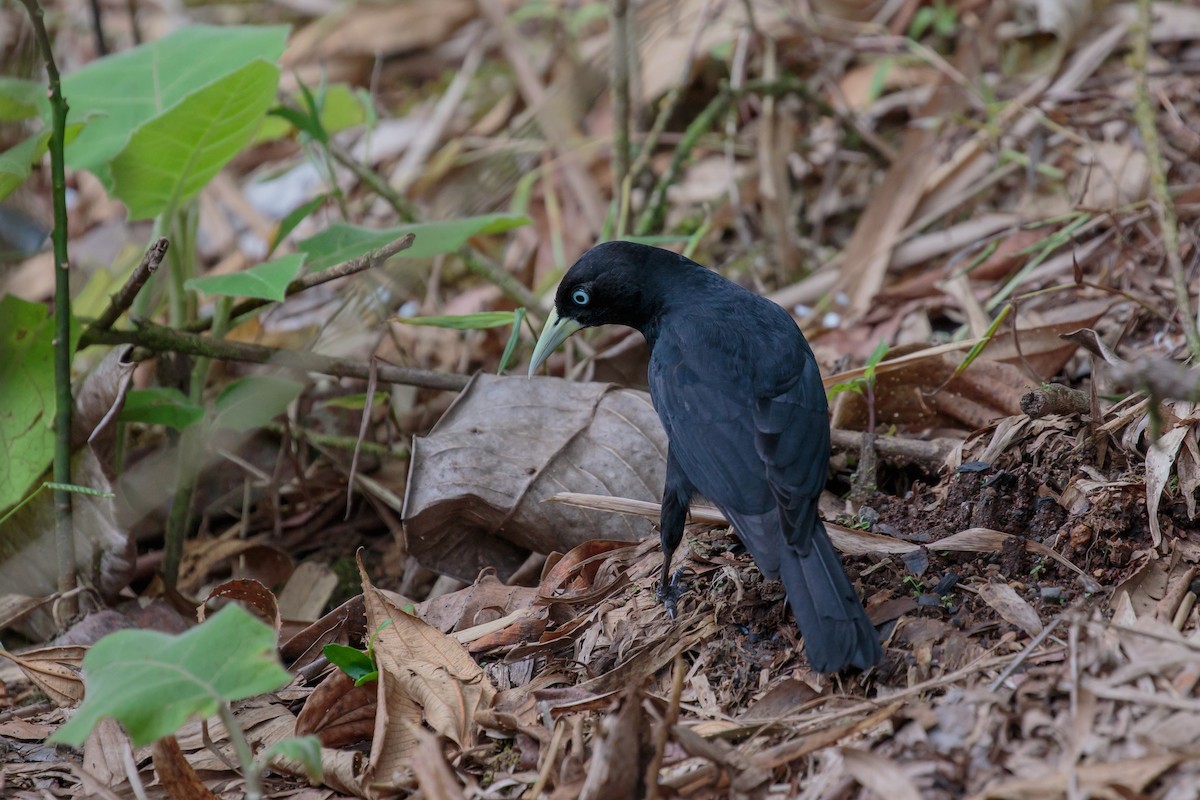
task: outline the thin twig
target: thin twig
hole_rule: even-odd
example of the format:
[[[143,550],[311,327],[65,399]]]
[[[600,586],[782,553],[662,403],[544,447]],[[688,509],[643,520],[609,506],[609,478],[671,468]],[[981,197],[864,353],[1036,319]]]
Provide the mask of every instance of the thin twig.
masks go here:
[[[391,206],[399,218],[405,222],[413,222],[419,219],[415,209],[403,195],[393,189],[384,178],[369,167],[360,162],[342,146],[330,142],[329,151],[334,158],[368,186]]]
[[[629,173],[631,123],[629,74],[630,56],[629,0],[611,0],[611,38],[612,44],[611,89],[613,108],[612,177],[614,198],[620,198],[626,177]]]
[[[134,344],[152,353],[171,352],[242,362],[266,364],[304,372],[317,372],[337,377],[367,380],[370,374],[368,363],[302,351],[281,349],[241,342],[215,339],[190,332],[179,331],[143,320],[135,320],[136,330],[110,330],[97,333],[96,344]],[[469,378],[462,375],[387,364],[378,366],[378,378],[381,382],[415,386],[438,390],[459,391],[467,385]],[[134,350],[134,360],[147,358],[146,354]]]
[[[415,239],[415,235],[410,233],[386,245],[361,256],[338,265],[294,280],[285,289],[285,299],[298,293],[316,286],[371,269],[399,253],[411,247]],[[233,307],[229,318],[233,324],[247,314],[273,302],[271,300],[255,298],[246,300]],[[184,331],[201,332],[208,329],[212,323],[212,319],[205,319],[184,327]]]
[[[374,399],[378,377],[378,358],[372,357],[369,363],[369,374],[366,392],[366,396],[358,434],[352,456],[347,483],[347,500],[345,520],[350,519],[355,481],[362,444],[366,438],[374,405]]]
[[[1151,188],[1154,198],[1154,209],[1160,226],[1164,250],[1175,293],[1178,314],[1193,358],[1200,359],[1200,321],[1193,314],[1187,276],[1183,265],[1180,249],[1177,213],[1167,184],[1165,167],[1157,130],[1154,106],[1151,101],[1147,73],[1152,11],[1150,0],[1137,0],[1138,15],[1132,38],[1132,51],[1129,57],[1130,65],[1135,73],[1134,116],[1143,142],[1149,170]]]
[[[87,340],[93,329],[103,330],[111,328],[123,313],[128,310],[144,285],[159,267],[169,247],[169,239],[159,238],[147,250],[140,263],[120,290],[110,298],[110,302],[104,313],[92,323],[81,338],[80,347],[87,347]]]

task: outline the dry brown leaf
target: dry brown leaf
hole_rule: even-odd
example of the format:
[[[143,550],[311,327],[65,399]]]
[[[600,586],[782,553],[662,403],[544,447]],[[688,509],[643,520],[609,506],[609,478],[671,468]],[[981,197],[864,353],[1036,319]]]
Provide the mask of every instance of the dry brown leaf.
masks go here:
[[[840,750],[846,771],[865,788],[878,797],[884,800],[921,800],[921,795],[908,776],[895,761],[866,750],[846,747]]]
[[[610,798],[637,797],[643,785],[647,754],[650,748],[650,727],[645,723],[640,694],[637,684],[631,684],[622,695],[616,711],[603,717],[599,723],[599,741],[595,742],[587,776],[579,795],[580,800],[606,800]]]
[[[437,736],[419,727],[415,727],[413,733],[418,742],[418,751],[413,759],[412,766],[422,797],[432,800],[461,800],[465,797],[461,785],[446,760],[441,741]]]
[[[1006,583],[990,582],[975,587],[980,598],[998,613],[1003,619],[1019,628],[1032,637],[1041,633],[1043,626],[1035,610]]]
[[[17,665],[29,680],[45,693],[59,707],[75,706],[83,700],[84,686],[80,674],[82,660],[88,648],[80,646],[62,646],[41,648],[24,652],[18,655],[0,647],[0,658],[8,659]]]
[[[646,521],[577,510],[542,502],[561,490],[612,492],[648,500],[660,497],[665,469],[666,438],[647,394],[603,384],[572,382],[549,378],[498,377],[478,374],[428,435],[414,440],[404,516],[409,552],[427,567],[470,582],[483,567],[493,566],[501,579],[507,579],[524,561],[528,552],[564,551],[592,538],[636,541],[650,534],[653,527]]]
[[[357,646],[364,640],[366,629],[365,613],[362,595],[357,595],[295,634],[280,646],[280,656],[293,671],[298,671],[319,657],[325,644],[334,643]]]
[[[482,572],[474,584],[459,590],[431,598],[416,605],[416,615],[426,622],[446,633],[465,629],[496,620],[514,611],[529,608],[537,598],[538,590],[532,587],[510,586],[501,581],[490,571]]]
[[[127,778],[124,759],[126,749],[131,748],[130,740],[119,723],[114,718],[104,718],[97,725],[84,743],[83,764],[88,773],[103,785],[117,787],[126,782]]]
[[[324,747],[339,748],[369,740],[375,727],[377,687],[373,681],[356,687],[352,678],[340,669],[334,669],[322,680],[308,697],[297,718],[296,727],[297,735],[313,734],[318,736]]]
[[[1146,455],[1145,464],[1146,507],[1153,546],[1158,547],[1162,541],[1162,534],[1158,511],[1163,492],[1166,488],[1174,471],[1176,459],[1183,442],[1192,426],[1186,424],[1178,426],[1163,434],[1150,448]]]
[[[462,645],[416,616],[407,613],[372,585],[360,562],[368,629],[375,632],[375,656],[380,675],[379,702],[368,779],[372,786],[393,787],[398,784],[420,745],[412,729],[426,724],[464,750],[474,745],[477,728],[475,718],[476,712],[489,708],[496,694],[491,681]]]
[[[274,593],[260,582],[252,579],[235,579],[219,584],[210,591],[204,603],[197,608],[199,622],[205,621],[208,603],[215,598],[220,598],[237,601],[244,605],[263,622],[273,627],[277,638],[282,626],[282,620]]]

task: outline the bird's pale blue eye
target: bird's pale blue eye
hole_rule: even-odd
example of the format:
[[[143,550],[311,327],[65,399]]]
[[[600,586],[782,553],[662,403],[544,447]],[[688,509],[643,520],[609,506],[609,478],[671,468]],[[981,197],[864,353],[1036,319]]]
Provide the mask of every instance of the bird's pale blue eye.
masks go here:
[[[572,300],[576,305],[583,306],[587,305],[590,300],[590,296],[587,290],[581,288],[574,291],[571,296]]]

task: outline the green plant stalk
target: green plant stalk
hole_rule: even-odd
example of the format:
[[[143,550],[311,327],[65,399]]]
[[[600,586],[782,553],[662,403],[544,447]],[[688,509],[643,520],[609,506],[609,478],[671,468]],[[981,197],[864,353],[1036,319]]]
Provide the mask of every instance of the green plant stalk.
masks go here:
[[[1151,21],[1151,0],[1137,0],[1137,21],[1132,33],[1132,50],[1128,61],[1135,74],[1134,117],[1143,141],[1149,169],[1151,189],[1154,199],[1154,209],[1160,225],[1167,262],[1175,294],[1179,321],[1183,328],[1193,358],[1200,359],[1200,320],[1193,313],[1187,278],[1180,252],[1177,213],[1169,190],[1148,83],[1148,58]]]
[[[55,484],[71,484],[71,435],[73,402],[70,378],[71,356],[71,307],[69,287],[68,228],[66,198],[64,149],[68,105],[61,92],[61,82],[41,6],[34,0],[22,0],[29,16],[44,60],[49,84],[52,126],[49,148],[51,160],[52,198],[55,223],[52,235],[55,269],[55,322],[54,357],[55,393],[55,447],[53,472]],[[54,492],[55,534],[59,593],[67,594],[77,587],[77,574],[71,492],[56,488]]]
[[[218,714],[226,730],[230,742],[233,747],[238,760],[242,768],[243,778],[245,782],[245,800],[262,800],[262,789],[260,777],[260,767],[255,761],[252,750],[228,703],[222,700],[218,705]]]

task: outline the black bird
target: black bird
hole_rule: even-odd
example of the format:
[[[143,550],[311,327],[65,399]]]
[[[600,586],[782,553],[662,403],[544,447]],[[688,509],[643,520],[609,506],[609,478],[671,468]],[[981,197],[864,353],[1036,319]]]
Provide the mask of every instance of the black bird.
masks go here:
[[[780,307],[684,257],[658,248],[627,242],[609,242],[590,249],[569,269],[557,289],[555,307],[538,339],[529,370],[531,375],[566,338],[583,327],[617,323],[640,330],[650,346],[649,383],[653,404],[666,430],[669,443],[660,529],[664,560],[659,596],[672,608],[680,576],[670,577],[670,566],[692,498],[700,495],[718,506],[731,521],[764,575],[782,580],[803,638],[810,666],[825,673],[853,666],[864,670],[882,661],[880,642],[818,516],[817,502],[828,472],[829,430],[825,392],[814,356],[794,320]]]

